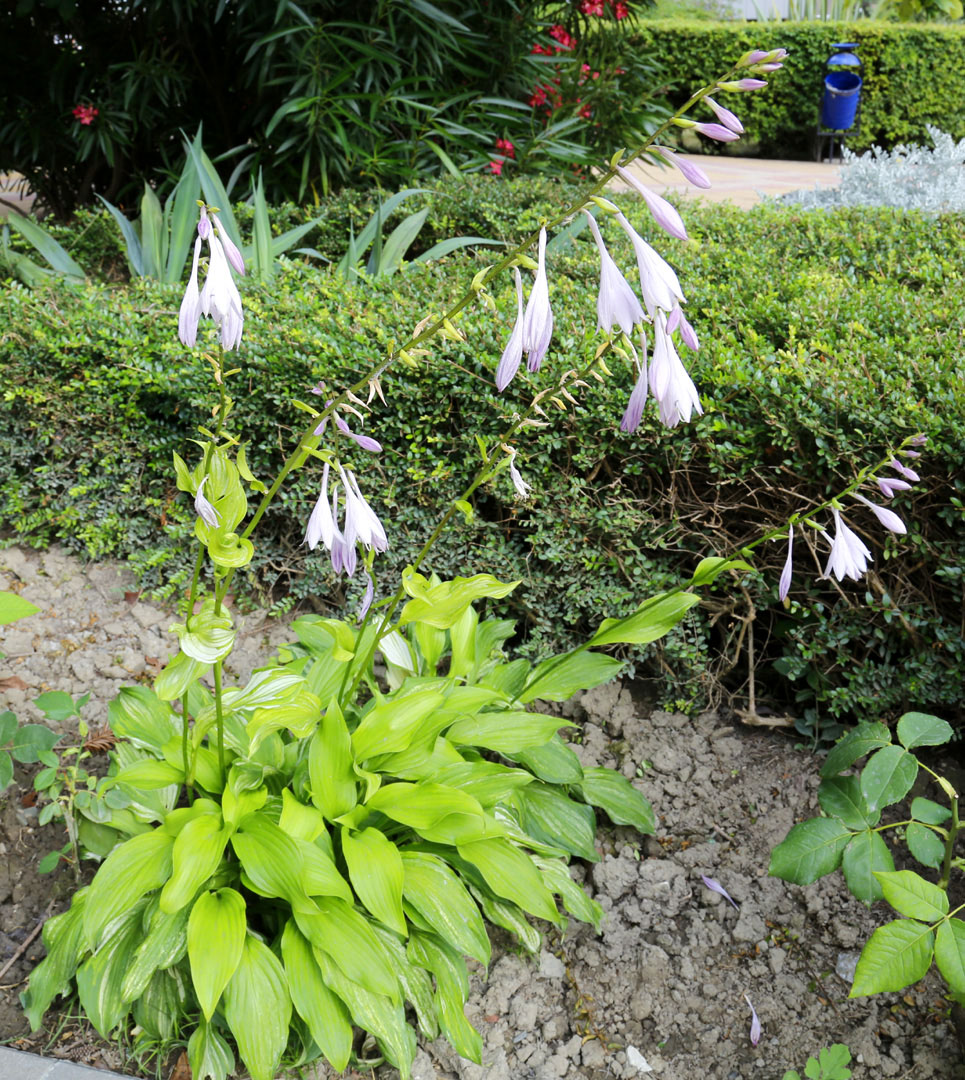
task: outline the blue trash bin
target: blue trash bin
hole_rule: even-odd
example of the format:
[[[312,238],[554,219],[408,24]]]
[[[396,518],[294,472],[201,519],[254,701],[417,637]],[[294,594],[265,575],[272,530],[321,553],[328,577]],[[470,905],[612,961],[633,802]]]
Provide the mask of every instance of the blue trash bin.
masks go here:
[[[825,76],[825,89],[821,112],[821,122],[824,128],[837,131],[849,130],[854,125],[863,79],[851,71],[832,71]]]

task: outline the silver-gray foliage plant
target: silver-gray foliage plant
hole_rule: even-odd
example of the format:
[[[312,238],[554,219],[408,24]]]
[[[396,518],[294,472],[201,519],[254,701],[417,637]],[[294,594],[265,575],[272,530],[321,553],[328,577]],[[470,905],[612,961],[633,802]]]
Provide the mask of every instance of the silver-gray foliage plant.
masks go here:
[[[956,141],[952,136],[930,125],[926,128],[934,147],[900,145],[889,151],[876,147],[861,155],[844,150],[844,167],[839,186],[797,190],[782,197],[781,202],[795,204],[807,209],[864,206],[886,206],[902,209],[915,209],[926,213],[959,212],[965,210],[965,139]]]

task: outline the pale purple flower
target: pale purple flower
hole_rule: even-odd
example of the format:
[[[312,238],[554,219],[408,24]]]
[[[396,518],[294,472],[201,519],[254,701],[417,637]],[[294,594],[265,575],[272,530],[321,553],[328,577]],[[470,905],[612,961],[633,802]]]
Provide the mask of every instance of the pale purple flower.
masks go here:
[[[365,592],[356,617],[360,624],[365,618],[370,608],[374,598],[374,583],[372,577],[365,571],[366,582],[367,581]]]
[[[338,466],[343,483],[346,507],[344,533],[347,540],[357,538],[367,549],[373,549],[378,553],[384,552],[388,546],[388,541],[383,527],[378,517],[362,495],[353,471]]]
[[[752,1046],[756,1047],[760,1040],[762,1033],[762,1026],[753,1004],[747,994],[743,995],[751,1011],[751,1023],[749,1035],[750,1041]]]
[[[179,338],[186,347],[194,347],[196,343],[198,327],[201,313],[198,279],[198,269],[202,240],[200,236],[195,241],[191,273],[179,311]]]
[[[329,504],[328,485],[330,466],[326,463],[323,469],[322,483],[320,493],[308,523],[304,540],[312,551],[320,541],[330,550],[337,530],[332,509]]]
[[[523,478],[521,474],[515,465],[516,450],[513,450],[510,457],[509,470],[510,476],[518,499],[526,499],[529,495],[531,487]]]
[[[622,419],[620,427],[623,432],[632,433],[639,425],[648,394],[647,350],[646,335],[641,330],[641,348],[642,356],[639,362],[639,373]]]
[[[689,422],[694,411],[701,416],[702,410],[696,388],[686,371],[666,330],[665,316],[659,311],[654,318],[654,345],[649,372],[649,387],[657,402],[661,421],[668,428],[675,427],[680,421]]]
[[[592,215],[585,211],[593,236],[599,251],[601,262],[599,291],[597,300],[598,326],[602,332],[609,334],[614,325],[618,325],[625,335],[629,335],[635,324],[643,321],[644,313],[639,301],[606,249],[598,226]]]
[[[503,391],[515,375],[521,362],[523,347],[523,288],[522,279],[518,268],[514,267],[515,280],[517,297],[517,314],[515,323],[508,342],[505,347],[497,367],[495,380],[498,391]]]
[[[876,481],[885,498],[892,498],[896,491],[910,490],[912,485],[903,480],[886,477],[876,477]]]
[[[678,323],[679,327],[681,340],[687,347],[693,351],[699,351],[699,340],[696,333],[678,305],[677,311],[679,311]]]
[[[734,141],[738,140],[740,136],[735,132],[720,124],[714,123],[701,123],[695,123],[694,127],[699,133],[717,141],[726,142]]]
[[[763,50],[753,50],[744,55],[738,63],[738,66],[750,66],[758,64],[766,59],[770,56],[770,52]]]
[[[377,453],[382,451],[382,445],[376,440],[367,436],[353,432],[343,418],[336,413],[334,417],[336,425],[341,432],[353,440],[360,448],[368,451]],[[317,428],[315,434],[319,434]]]
[[[769,62],[771,63],[766,63],[759,66],[759,70],[764,73],[770,73],[781,69],[784,65],[779,62]]]
[[[913,437],[909,441],[909,445],[916,446],[922,446],[926,444],[928,439],[927,435],[920,433]]]
[[[615,169],[622,179],[642,196],[646,202],[649,210],[657,225],[673,237],[686,241],[688,237],[683,221],[678,212],[667,200],[651,191],[632,173],[628,169],[618,165]]]
[[[768,83],[764,80],[744,77],[739,80],[719,83],[718,87],[725,90],[735,92],[745,92],[756,91],[767,87]]]
[[[907,530],[905,524],[897,514],[886,508],[877,505],[859,493],[853,492],[854,498],[872,510],[879,521],[886,529],[900,535],[906,534]]]
[[[652,319],[657,308],[671,312],[677,302],[683,302],[684,298],[677,276],[673,270],[659,254],[645,241],[640,237],[622,213],[615,215],[616,220],[628,235],[633,245],[637,261],[642,295],[645,308]]]
[[[730,110],[721,105],[709,96],[702,99],[712,110],[722,125],[731,131],[739,135],[744,133],[744,128],[738,117]]]
[[[920,480],[919,474],[914,470],[904,465],[896,459],[892,459],[889,463],[889,466],[907,479],[916,482]]]
[[[239,250],[230,238],[216,213],[212,216],[217,227],[227,260],[234,270],[240,275],[244,276],[245,272],[245,267],[244,260]]]
[[[833,575],[839,582],[847,577],[857,582],[867,570],[872,554],[863,542],[844,522],[837,507],[831,507],[836,530],[827,564],[821,578],[828,579]]]
[[[234,348],[240,343],[243,327],[243,316],[240,296],[236,287],[220,240],[212,234],[209,238],[209,264],[205,282],[200,294],[200,307],[201,313],[212,318],[221,330],[221,344],[227,350]]]
[[[206,241],[210,238],[212,231],[212,226],[208,216],[207,209],[202,207],[200,213],[197,229],[198,235],[201,239]]]
[[[698,187],[706,189],[711,187],[711,182],[705,173],[694,163],[665,147],[655,146],[651,148],[667,161],[677,168],[688,182]]]
[[[527,355],[527,367],[530,372],[538,371],[549,345],[553,330],[553,317],[549,299],[545,259],[547,236],[545,226],[539,232],[538,269],[523,317],[522,348]]]
[[[217,528],[220,523],[220,518],[213,506],[203,494],[203,488],[209,476],[204,476],[199,484],[194,502],[195,511],[198,515],[209,528]]]
[[[793,524],[789,526],[788,537],[788,546],[786,560],[779,581],[779,597],[783,604],[787,597],[791,585],[793,566],[793,551],[794,529]]]
[[[728,901],[735,909],[739,911],[739,906],[719,882],[705,875],[701,874],[702,881],[708,889],[720,895]]]

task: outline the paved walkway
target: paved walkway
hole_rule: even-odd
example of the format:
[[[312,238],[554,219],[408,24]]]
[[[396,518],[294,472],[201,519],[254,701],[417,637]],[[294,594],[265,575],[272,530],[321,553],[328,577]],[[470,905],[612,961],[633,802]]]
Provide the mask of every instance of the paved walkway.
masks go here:
[[[93,1069],[71,1062],[54,1058],[42,1057],[13,1050],[6,1047],[0,1047],[0,1080],[114,1080],[126,1080],[120,1074]]]
[[[655,165],[637,163],[632,169],[657,193],[671,192],[691,198],[700,198],[710,202],[730,202],[739,207],[747,208],[761,202],[761,195],[776,196],[802,188],[835,186],[840,180],[841,166],[807,161],[790,161],[710,155],[682,155],[700,167],[711,182],[711,189],[700,189],[689,184],[677,169],[669,167],[662,169]],[[618,191],[626,185],[613,185]]]

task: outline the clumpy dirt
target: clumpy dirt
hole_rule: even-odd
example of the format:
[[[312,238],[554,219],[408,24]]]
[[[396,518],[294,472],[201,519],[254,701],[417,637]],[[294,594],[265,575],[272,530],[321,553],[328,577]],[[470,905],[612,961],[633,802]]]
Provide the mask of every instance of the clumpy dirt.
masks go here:
[[[851,1047],[854,1078],[965,1079],[965,1066],[937,973],[903,993],[848,1001],[849,978],[862,943],[888,916],[882,904],[869,909],[850,898],[839,875],[802,889],[766,876],[769,852],[795,822],[817,813],[817,762],[784,734],[745,728],[713,712],[690,718],[654,710],[634,698],[635,686],[615,683],[583,695],[563,710],[582,725],[577,751],[585,763],[617,767],[650,799],[659,818],[655,837],[642,837],[629,828],[601,828],[599,863],[574,865],[574,871],[606,911],[601,935],[577,923],[563,936],[548,928],[538,957],[521,954],[498,932],[489,973],[476,968],[467,1015],[484,1037],[483,1066],[460,1060],[444,1041],[421,1046],[412,1071],[415,1080],[626,1080],[651,1074],[664,1080],[780,1080],[787,1068],[803,1069],[807,1056],[836,1041]],[[94,727],[103,721],[107,701],[124,682],[148,681],[172,649],[164,634],[173,616],[139,599],[122,571],[110,564],[85,566],[57,550],[43,554],[13,549],[0,553],[0,588],[16,588],[45,610],[0,632],[0,708],[12,708],[23,719],[41,719],[29,702],[44,688],[94,693],[83,714]],[[47,915],[63,908],[73,882],[69,868],[39,878],[36,859],[59,842],[36,824],[36,808],[29,806],[29,775],[18,773],[18,781],[0,800],[0,970]],[[95,1039],[70,1015],[49,1016],[51,1031],[28,1037],[16,996],[43,949],[37,937],[0,978],[0,1041],[124,1071],[123,1054]],[[286,633],[285,627],[257,613],[248,617],[235,669],[240,678]],[[764,1032],[756,1048],[748,1040],[751,1017],[745,994],[759,1013]],[[718,880],[739,905],[739,911],[703,885],[701,874]],[[395,1071],[382,1067],[378,1080],[391,1080]],[[321,1066],[314,1073],[320,1080],[333,1074]]]

